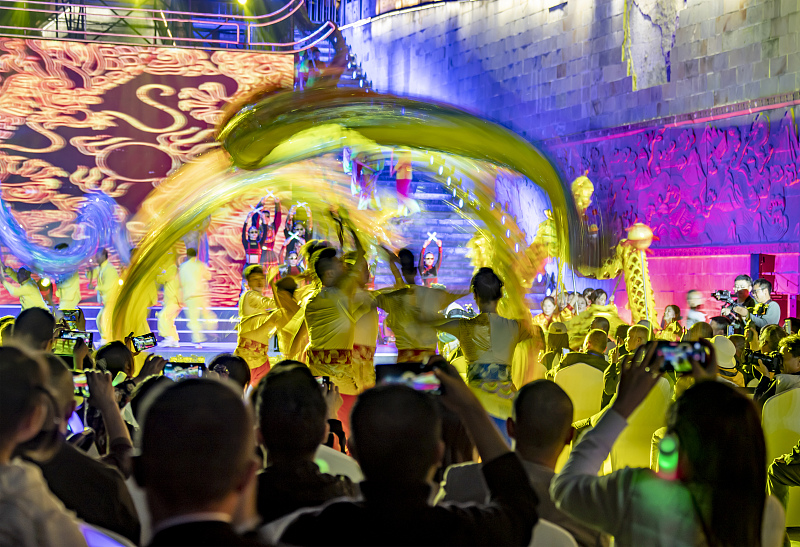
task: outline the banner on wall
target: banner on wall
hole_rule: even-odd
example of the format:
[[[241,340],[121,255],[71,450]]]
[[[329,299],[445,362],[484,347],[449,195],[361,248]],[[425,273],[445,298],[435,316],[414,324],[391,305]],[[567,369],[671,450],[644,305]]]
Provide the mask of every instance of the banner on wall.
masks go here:
[[[266,85],[293,86],[294,62],[293,55],[233,50],[213,51],[156,47],[0,38],[0,187],[2,198],[33,242],[50,247],[75,238],[77,210],[87,192],[102,191],[116,200],[118,220],[127,220],[149,192],[180,165],[217,146],[213,139],[215,126],[225,106]],[[210,265],[214,273],[225,279],[240,278],[242,249],[241,228],[250,208],[244,203],[239,214],[223,219],[212,218],[207,228]],[[213,305],[236,305],[240,287],[233,282],[214,287]],[[4,291],[0,291],[0,303],[16,302]],[[127,226],[135,235],[137,226]],[[93,293],[85,291],[84,301]]]

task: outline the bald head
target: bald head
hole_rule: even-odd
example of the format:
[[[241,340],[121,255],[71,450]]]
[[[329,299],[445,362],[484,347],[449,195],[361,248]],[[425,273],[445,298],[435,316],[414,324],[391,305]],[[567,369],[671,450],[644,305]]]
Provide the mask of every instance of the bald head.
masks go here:
[[[648,341],[649,332],[646,326],[639,325],[635,325],[628,329],[625,347],[628,352],[632,353],[639,347]]]
[[[561,387],[549,380],[537,380],[523,386],[517,394],[514,402],[512,415],[514,436],[517,450],[523,453],[527,451],[545,455],[545,457],[557,457],[571,437],[573,417],[573,405],[569,397]]]
[[[584,345],[585,350],[592,350],[601,354],[605,352],[608,341],[607,333],[602,330],[596,329],[590,331],[585,338]]]
[[[709,339],[714,336],[713,331],[711,325],[705,322],[697,322],[690,328],[686,336],[686,341],[698,341],[701,339]]]
[[[604,331],[607,335],[610,330],[610,324],[607,318],[600,316],[594,318],[590,327],[591,331],[597,329]]]
[[[409,481],[427,480],[432,469],[437,466],[442,455],[441,440],[441,418],[438,409],[431,396],[401,385],[386,385],[367,390],[358,397],[351,414],[351,448],[368,480]]]

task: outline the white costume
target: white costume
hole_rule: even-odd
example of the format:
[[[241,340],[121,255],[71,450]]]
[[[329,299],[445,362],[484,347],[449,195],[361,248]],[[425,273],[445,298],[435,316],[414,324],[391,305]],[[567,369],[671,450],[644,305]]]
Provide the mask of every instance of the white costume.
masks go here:
[[[200,344],[205,341],[205,337],[201,320],[206,323],[205,327],[209,330],[216,330],[216,317],[210,310],[210,293],[208,283],[211,278],[211,274],[209,268],[197,258],[193,257],[182,264],[179,269],[179,276],[188,318],[188,326],[192,333],[192,341],[196,344]]]

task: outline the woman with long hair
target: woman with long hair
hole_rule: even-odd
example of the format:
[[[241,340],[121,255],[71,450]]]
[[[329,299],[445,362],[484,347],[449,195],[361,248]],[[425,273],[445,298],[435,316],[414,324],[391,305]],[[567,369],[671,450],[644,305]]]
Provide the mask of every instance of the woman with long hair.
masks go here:
[[[661,329],[667,328],[670,324],[674,322],[678,322],[682,319],[680,310],[679,306],[673,304],[666,307],[664,313],[662,317],[661,325]]]
[[[561,473],[553,479],[550,492],[561,511],[614,536],[619,546],[749,546],[776,547],[782,543],[784,515],[778,499],[766,495],[766,447],[758,413],[752,402],[735,388],[713,380],[717,367],[712,344],[702,341],[707,353],[707,367],[693,361],[693,375],[697,382],[679,397],[669,413],[666,437],[661,441],[658,473],[643,468],[624,468],[603,477],[596,476],[618,436],[626,426],[628,419],[663,375],[659,371],[663,361],[654,343],[638,349],[636,357],[627,356],[623,362],[617,396],[610,408],[573,450]]]

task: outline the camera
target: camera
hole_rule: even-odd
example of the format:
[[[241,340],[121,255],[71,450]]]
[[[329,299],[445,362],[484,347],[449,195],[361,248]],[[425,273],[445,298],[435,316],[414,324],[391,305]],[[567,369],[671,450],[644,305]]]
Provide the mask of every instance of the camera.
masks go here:
[[[779,372],[782,367],[783,359],[782,355],[777,351],[767,354],[762,352],[745,349],[743,353],[743,360],[746,365],[754,366],[758,367],[759,361],[771,372]]]
[[[718,290],[710,294],[714,299],[732,307],[738,305],[736,299],[732,296],[731,291],[727,290]]]

